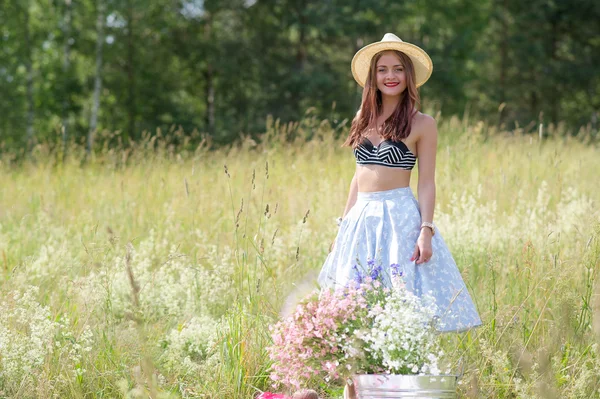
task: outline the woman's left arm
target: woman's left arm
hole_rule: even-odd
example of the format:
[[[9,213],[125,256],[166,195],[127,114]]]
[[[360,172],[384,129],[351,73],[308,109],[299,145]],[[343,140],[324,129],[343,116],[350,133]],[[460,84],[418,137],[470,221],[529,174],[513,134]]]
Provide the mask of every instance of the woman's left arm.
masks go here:
[[[426,115],[420,137],[417,142],[418,162],[418,199],[421,215],[422,222],[433,222],[436,189],[435,184],[435,172],[437,141],[437,125],[435,119],[430,116]]]
[[[418,164],[418,185],[417,189],[419,206],[421,215],[421,222],[427,222],[431,223],[433,219],[436,192],[435,181],[435,171],[437,144],[437,123],[433,117],[425,115],[422,124],[420,136],[417,142]],[[417,259],[417,264],[428,261],[432,254],[432,248],[431,244],[432,232],[430,228],[422,228],[413,256],[413,260]]]

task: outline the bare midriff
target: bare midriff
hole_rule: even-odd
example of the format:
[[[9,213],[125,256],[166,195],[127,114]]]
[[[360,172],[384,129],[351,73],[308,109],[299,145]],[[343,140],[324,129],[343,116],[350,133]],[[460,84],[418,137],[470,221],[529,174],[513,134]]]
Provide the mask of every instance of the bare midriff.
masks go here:
[[[356,176],[358,188],[358,192],[369,192],[384,191],[409,186],[411,174],[411,170],[408,170],[377,165],[356,165]]]

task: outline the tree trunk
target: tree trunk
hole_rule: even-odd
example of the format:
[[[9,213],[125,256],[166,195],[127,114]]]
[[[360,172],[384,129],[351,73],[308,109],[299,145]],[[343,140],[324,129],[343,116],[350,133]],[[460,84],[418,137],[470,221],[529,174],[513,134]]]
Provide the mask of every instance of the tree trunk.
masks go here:
[[[97,122],[100,103],[100,96],[102,85],[102,72],[103,50],[104,37],[105,15],[105,4],[104,0],[97,0],[97,14],[96,28],[97,32],[96,51],[96,66],[94,84],[93,100],[90,119],[90,125],[86,142],[86,150],[89,155],[93,147],[94,134],[95,134],[97,127]]]
[[[134,64],[135,56],[134,31],[134,7],[131,0],[128,0],[127,5],[127,65],[128,87],[128,131],[123,139],[130,137],[135,137],[136,127],[136,107],[135,84],[136,86]]]
[[[213,69],[210,60],[205,73],[206,87],[206,118],[205,122],[207,126],[209,133],[213,134],[215,127],[215,115],[214,94]]]
[[[499,103],[505,105],[500,108],[499,124],[503,123],[506,113],[506,78],[508,66],[508,44],[509,38],[508,15],[509,12],[508,7],[508,0],[502,0],[502,3],[500,13],[501,33],[500,54],[499,88]]]
[[[215,98],[214,87],[214,73],[212,63],[213,57],[209,56],[207,58],[207,66],[205,71],[206,93],[206,115],[205,122],[208,131],[211,135],[215,133],[215,106],[214,102]],[[212,14],[207,13],[207,20],[204,29],[204,35],[205,43],[212,47]]]
[[[303,72],[305,67],[307,55],[306,52],[306,32],[308,21],[304,9],[304,3],[301,8],[297,9],[299,21],[299,40],[296,55],[296,67],[298,72]]]
[[[532,116],[534,118],[538,116],[538,98],[537,93],[535,89],[531,89],[530,100],[530,112]],[[538,120],[539,123],[541,123],[541,120]]]
[[[26,133],[27,149],[29,153],[32,149],[35,141],[34,132],[34,123],[35,115],[33,85],[32,47],[31,39],[30,26],[29,2],[26,2],[23,8],[24,17],[23,22],[24,35],[25,53],[26,79],[27,114],[26,119]]]
[[[552,77],[555,82],[561,79],[554,80],[557,76],[556,70],[558,63],[557,47],[559,35],[558,20],[558,14],[552,17],[550,37],[551,35],[550,53]],[[551,114],[551,120],[555,125],[558,123],[559,113],[560,93],[561,95],[560,85],[554,84],[550,92]]]
[[[64,88],[62,106],[62,131],[63,153],[63,159],[66,155],[67,151],[67,143],[69,131],[69,87],[71,63],[70,60],[70,54],[72,37],[71,36],[72,14],[72,0],[65,0],[65,9],[62,28],[64,39],[63,70]]]

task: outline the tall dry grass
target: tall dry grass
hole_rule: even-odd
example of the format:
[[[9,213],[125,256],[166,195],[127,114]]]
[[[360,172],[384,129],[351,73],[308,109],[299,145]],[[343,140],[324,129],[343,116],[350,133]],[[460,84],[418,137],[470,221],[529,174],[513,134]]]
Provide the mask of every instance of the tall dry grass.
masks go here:
[[[16,165],[4,158],[0,168],[0,397],[154,397],[249,398],[260,390],[269,389],[267,357],[264,350],[269,343],[268,327],[278,316],[291,292],[310,289],[336,232],[334,220],[343,209],[354,168],[352,154],[339,146],[347,127],[308,117],[299,123],[282,126],[272,120],[260,140],[246,138],[233,147],[211,150],[205,145],[172,147],[167,139],[147,140],[118,149],[105,148],[90,158],[78,147],[71,148],[67,158],[41,145],[31,161]],[[598,273],[600,254],[600,188],[597,182],[600,159],[598,146],[579,137],[500,132],[481,123],[438,117],[440,136],[438,153],[436,223],[451,249],[485,324],[467,334],[448,337],[446,344],[450,364],[465,362],[459,393],[466,397],[507,398],[598,397],[597,371],[600,367],[600,311]]]

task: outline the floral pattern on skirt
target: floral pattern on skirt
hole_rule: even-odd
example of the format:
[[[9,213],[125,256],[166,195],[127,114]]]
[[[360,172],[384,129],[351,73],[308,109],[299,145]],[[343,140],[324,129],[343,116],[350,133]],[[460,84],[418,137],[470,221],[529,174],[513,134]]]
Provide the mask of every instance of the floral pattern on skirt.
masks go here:
[[[428,293],[433,296],[439,309],[440,331],[463,331],[481,325],[481,320],[453,258],[438,229],[432,239],[433,255],[428,262],[417,265],[415,261],[410,260],[420,233],[421,217],[418,202],[409,186],[385,191],[373,192],[359,192],[355,204],[342,221],[332,250],[327,257],[318,278],[320,288],[336,288],[343,287],[356,278],[361,269],[368,273],[368,265],[376,264],[382,266],[384,281],[391,287],[391,277],[390,265],[396,265],[403,274],[407,289],[419,296]]]

